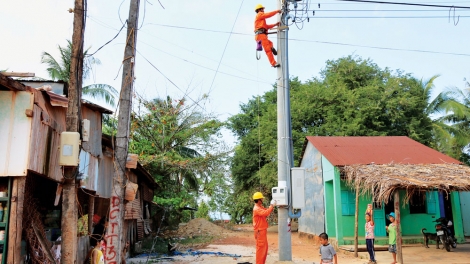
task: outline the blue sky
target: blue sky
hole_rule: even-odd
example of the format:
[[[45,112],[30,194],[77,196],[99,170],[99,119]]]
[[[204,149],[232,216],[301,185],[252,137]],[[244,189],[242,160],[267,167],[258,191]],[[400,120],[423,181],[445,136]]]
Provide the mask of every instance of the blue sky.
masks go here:
[[[259,3],[266,5],[266,11],[275,10],[278,1],[238,0],[225,1],[215,0],[160,0],[164,10],[157,0],[141,1],[137,49],[141,53],[136,56],[136,92],[148,98],[159,97],[168,95],[177,98],[188,92],[190,97],[195,99],[203,94],[210,94],[205,111],[216,113],[222,121],[239,112],[239,104],[271,89],[277,75],[276,69],[271,68],[264,54],[259,62],[255,57],[255,43],[253,33],[254,6]],[[461,16],[456,27],[453,22],[453,12],[446,8],[432,8],[353,3],[336,1],[311,2],[310,10],[315,10],[315,17],[304,23],[301,30],[294,25],[289,29],[289,41],[290,74],[304,81],[318,76],[327,61],[354,54],[363,58],[370,58],[382,68],[400,69],[420,79],[427,79],[436,74],[442,75],[436,81],[436,93],[452,85],[464,89],[464,78],[470,77],[468,63],[470,58],[468,29],[470,22],[470,9],[456,9],[456,16]],[[17,0],[2,2],[0,13],[0,33],[2,37],[0,53],[0,70],[35,72],[38,77],[47,77],[46,67],[40,63],[41,51],[47,51],[58,57],[57,45],[65,45],[67,39],[71,39],[73,16],[66,11],[74,5],[72,0],[52,0],[46,1]],[[128,15],[129,0],[117,1],[89,1],[84,45],[93,52],[116,35]],[[94,55],[101,60],[101,65],[95,68],[92,77],[86,83],[107,83],[119,89],[121,85],[121,65],[126,34],[125,28],[116,39]],[[419,0],[412,3],[470,6],[470,1],[427,1]],[[399,49],[395,50],[368,48],[363,46]],[[402,18],[419,16],[433,16],[433,18]],[[164,76],[148,63],[146,58],[161,71]],[[277,47],[275,35],[269,35],[273,42]],[[409,51],[405,50],[431,51],[436,53]],[[227,133],[227,141],[234,141]],[[456,53],[465,55],[452,55],[443,53]],[[276,23],[276,17],[268,22]],[[219,60],[221,64],[216,75]]]

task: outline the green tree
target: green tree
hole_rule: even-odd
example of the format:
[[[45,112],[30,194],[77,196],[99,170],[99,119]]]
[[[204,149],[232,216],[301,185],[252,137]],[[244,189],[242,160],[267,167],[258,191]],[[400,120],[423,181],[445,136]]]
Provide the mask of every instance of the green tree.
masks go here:
[[[295,160],[298,161],[306,135],[331,136],[407,136],[429,146],[432,141],[432,121],[425,112],[428,104],[426,95],[419,80],[399,70],[395,71],[380,68],[369,59],[365,60],[356,56],[350,56],[339,59],[327,61],[325,69],[321,71],[320,76],[303,83],[296,78],[291,78],[291,105],[292,127]],[[276,86],[258,98],[253,98],[247,103],[241,105],[241,112],[229,119],[229,127],[239,140],[231,165],[232,175],[236,189],[241,191],[247,198],[255,191],[261,191],[269,197],[270,190],[277,182],[277,109]],[[252,204],[246,200],[244,209],[236,208],[236,211],[247,215],[238,217],[250,217]]]
[[[209,220],[211,219],[209,213],[210,209],[208,205],[203,201],[201,201],[196,212],[196,218],[203,218]]]
[[[463,148],[470,143],[469,125],[470,111],[470,100],[469,95],[456,88],[447,89],[438,94],[435,98],[431,100],[431,95],[432,91],[435,87],[434,80],[440,76],[436,75],[425,81],[421,80],[420,83],[425,94],[428,105],[425,110],[426,114],[432,118],[432,132],[433,138],[431,146],[439,151],[457,159],[461,158]]]
[[[41,63],[48,65],[47,71],[51,80],[61,80],[68,83],[70,79],[70,71],[72,47],[71,41],[67,39],[67,46],[64,47],[58,46],[60,54],[60,60],[56,60],[49,52],[42,52]],[[92,84],[83,87],[81,92],[85,95],[88,95],[94,98],[104,99],[109,104],[114,107],[115,103],[115,97],[118,93],[116,89],[107,84]],[[93,65],[98,65],[102,62],[92,56],[88,56],[88,49],[84,51],[83,80],[87,80],[91,72]]]
[[[203,98],[191,104],[184,99],[176,100],[169,97],[163,99],[145,100],[139,97],[137,107],[138,111],[132,115],[131,132],[131,139],[128,152],[139,154],[139,159],[147,170],[152,174],[161,187],[161,191],[156,195],[156,202],[164,206],[173,208],[174,221],[185,220],[184,207],[195,207],[197,197],[203,193],[211,197],[215,192],[216,183],[223,182],[222,178],[224,177],[223,169],[226,165],[229,152],[225,147],[221,139],[220,130],[224,124],[216,119],[214,115],[202,113],[199,109]]]

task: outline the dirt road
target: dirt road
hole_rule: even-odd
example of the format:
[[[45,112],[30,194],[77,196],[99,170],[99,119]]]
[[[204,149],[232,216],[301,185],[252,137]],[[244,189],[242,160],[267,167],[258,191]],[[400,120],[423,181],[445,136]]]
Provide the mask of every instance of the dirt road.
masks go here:
[[[252,232],[249,227],[240,227],[238,231],[227,233],[224,238],[218,239],[204,248],[198,250],[206,252],[220,252],[230,254],[242,255],[240,258],[224,257],[219,257],[210,255],[188,256],[180,256],[164,260],[153,259],[151,263],[201,263],[234,264],[248,262],[255,263],[255,243]],[[404,255],[404,263],[415,263],[440,264],[444,263],[461,264],[470,264],[470,244],[459,244],[458,247],[450,252],[435,249],[433,244],[430,248],[425,248],[421,245],[404,247],[403,251]],[[315,241],[304,238],[299,238],[298,233],[294,232],[292,235],[292,252],[293,262],[297,264],[306,264],[319,263],[319,244]],[[272,264],[278,262],[278,232],[268,231],[269,248],[267,264]],[[368,255],[364,252],[359,252],[359,258],[354,258],[352,253],[338,252],[338,263],[361,264],[368,262]],[[392,263],[392,258],[391,254],[385,251],[376,252],[376,258],[379,263]],[[146,263],[146,259],[133,259],[127,263]]]

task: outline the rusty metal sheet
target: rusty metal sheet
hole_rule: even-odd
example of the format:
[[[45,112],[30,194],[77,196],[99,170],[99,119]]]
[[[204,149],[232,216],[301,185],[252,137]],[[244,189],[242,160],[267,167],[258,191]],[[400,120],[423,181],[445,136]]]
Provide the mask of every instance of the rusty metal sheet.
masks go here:
[[[65,112],[61,111],[58,113],[51,112],[53,115],[49,115],[47,111],[42,110],[39,106],[34,105],[34,112],[31,131],[31,150],[29,154],[29,160],[28,169],[53,179],[60,182],[63,178],[61,166],[59,164],[59,157],[60,153],[59,149],[60,143],[60,134],[64,126],[59,124],[56,120],[65,119]]]
[[[101,112],[94,110],[90,109],[86,106],[82,104],[81,113],[82,111],[82,119],[86,119],[90,120],[89,142],[82,142],[82,148],[86,151],[92,154],[93,156],[98,157],[102,156],[102,116]]]
[[[28,154],[30,150],[31,128],[32,118],[27,116],[25,113],[26,110],[33,110],[34,97],[31,92],[19,91],[0,91],[0,176],[26,176],[28,164]]]
[[[359,137],[334,137],[306,136],[308,142],[314,145],[314,147],[320,151],[332,165],[336,166],[366,164],[387,164],[391,163],[410,164],[438,164],[449,163],[460,164],[461,162],[424,145],[405,136],[393,136]]]
[[[111,197],[112,189],[112,184],[113,177],[115,173],[115,169],[114,165],[113,160],[111,157],[103,156],[100,160],[99,164],[99,168],[98,175],[95,179],[97,183],[96,188],[97,195],[104,198],[109,198]]]

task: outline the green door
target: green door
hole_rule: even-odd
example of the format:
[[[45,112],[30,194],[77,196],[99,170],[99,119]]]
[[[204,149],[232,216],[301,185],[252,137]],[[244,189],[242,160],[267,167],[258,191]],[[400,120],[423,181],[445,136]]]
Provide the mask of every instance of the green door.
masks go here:
[[[385,214],[384,207],[382,203],[374,203],[374,217],[375,231],[374,229],[375,235],[376,237],[385,236],[386,236],[386,232],[385,225],[386,225],[385,218]]]

